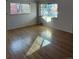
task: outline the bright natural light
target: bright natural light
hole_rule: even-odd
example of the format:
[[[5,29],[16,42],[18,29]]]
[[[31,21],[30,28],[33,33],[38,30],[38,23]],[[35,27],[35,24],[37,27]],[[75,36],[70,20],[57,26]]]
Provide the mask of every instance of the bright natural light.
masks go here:
[[[45,30],[41,32],[41,36],[45,38],[50,39],[52,38],[52,34],[50,30],[48,29]]]
[[[47,22],[51,22],[51,17],[46,16],[42,16],[43,19]]]
[[[52,18],[57,18],[58,16],[58,4],[41,4],[41,15],[43,19],[47,22],[51,22]]]
[[[44,47],[50,44],[51,42],[45,38],[40,36],[37,36],[37,37],[32,45],[26,54],[26,55],[30,55],[37,51],[43,47]]]

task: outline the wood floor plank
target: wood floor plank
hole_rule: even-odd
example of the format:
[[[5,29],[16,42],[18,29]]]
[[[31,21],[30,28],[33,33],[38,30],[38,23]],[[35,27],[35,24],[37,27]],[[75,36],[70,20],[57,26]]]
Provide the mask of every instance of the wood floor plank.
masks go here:
[[[73,34],[59,30],[55,29],[40,25],[36,25],[36,26],[25,27],[17,29],[7,31],[7,44],[6,42],[7,46],[7,51],[6,49],[7,53],[7,59],[66,59],[74,57],[73,56]],[[25,51],[23,53],[15,54],[13,52],[13,55],[10,49],[10,46],[12,42],[12,41],[16,40],[20,40],[18,39],[24,40],[24,39],[28,41],[24,41],[28,43],[26,47],[28,48],[24,48],[26,49],[22,51]],[[51,43],[49,44],[45,43],[48,45],[44,46],[42,44],[42,42],[40,48],[36,51],[30,55],[29,55],[26,54],[28,50],[29,52],[29,50],[34,42],[38,36],[43,39],[43,42],[45,40]],[[38,43],[35,45],[40,45]],[[51,36],[51,40],[50,38]],[[35,47],[34,48],[35,50]]]

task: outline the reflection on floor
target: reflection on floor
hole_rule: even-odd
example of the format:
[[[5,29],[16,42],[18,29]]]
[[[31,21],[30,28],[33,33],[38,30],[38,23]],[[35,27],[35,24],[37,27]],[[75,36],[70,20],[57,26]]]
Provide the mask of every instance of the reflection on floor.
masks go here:
[[[53,29],[43,26],[37,25],[39,26],[34,26],[30,27],[26,28],[28,27],[12,30],[7,32],[7,59],[61,59],[65,58],[63,59],[71,58],[73,54],[73,48],[72,50],[73,46],[73,35],[69,33],[61,31],[54,29]]]
[[[29,55],[33,54],[33,53],[42,47],[46,46],[46,45],[50,44],[50,41],[46,40],[46,39],[39,36],[38,35],[31,47],[26,54]]]

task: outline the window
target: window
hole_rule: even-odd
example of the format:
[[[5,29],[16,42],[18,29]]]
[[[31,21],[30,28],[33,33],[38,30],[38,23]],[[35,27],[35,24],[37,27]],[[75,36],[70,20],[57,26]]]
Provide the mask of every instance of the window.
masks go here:
[[[17,14],[30,13],[31,11],[31,9],[30,4],[26,4],[14,3],[10,3],[10,14]]]
[[[41,15],[44,20],[48,22],[52,21],[51,20],[51,18],[57,18],[58,16],[58,4],[41,4]]]

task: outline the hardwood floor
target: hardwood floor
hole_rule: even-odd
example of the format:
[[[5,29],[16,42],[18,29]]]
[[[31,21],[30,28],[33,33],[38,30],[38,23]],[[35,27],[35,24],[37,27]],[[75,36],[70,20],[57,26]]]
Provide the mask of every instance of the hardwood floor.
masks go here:
[[[44,26],[38,25],[39,26],[26,27],[13,30],[7,31],[7,59],[72,59],[73,55],[73,34],[66,32],[50,28]]]

